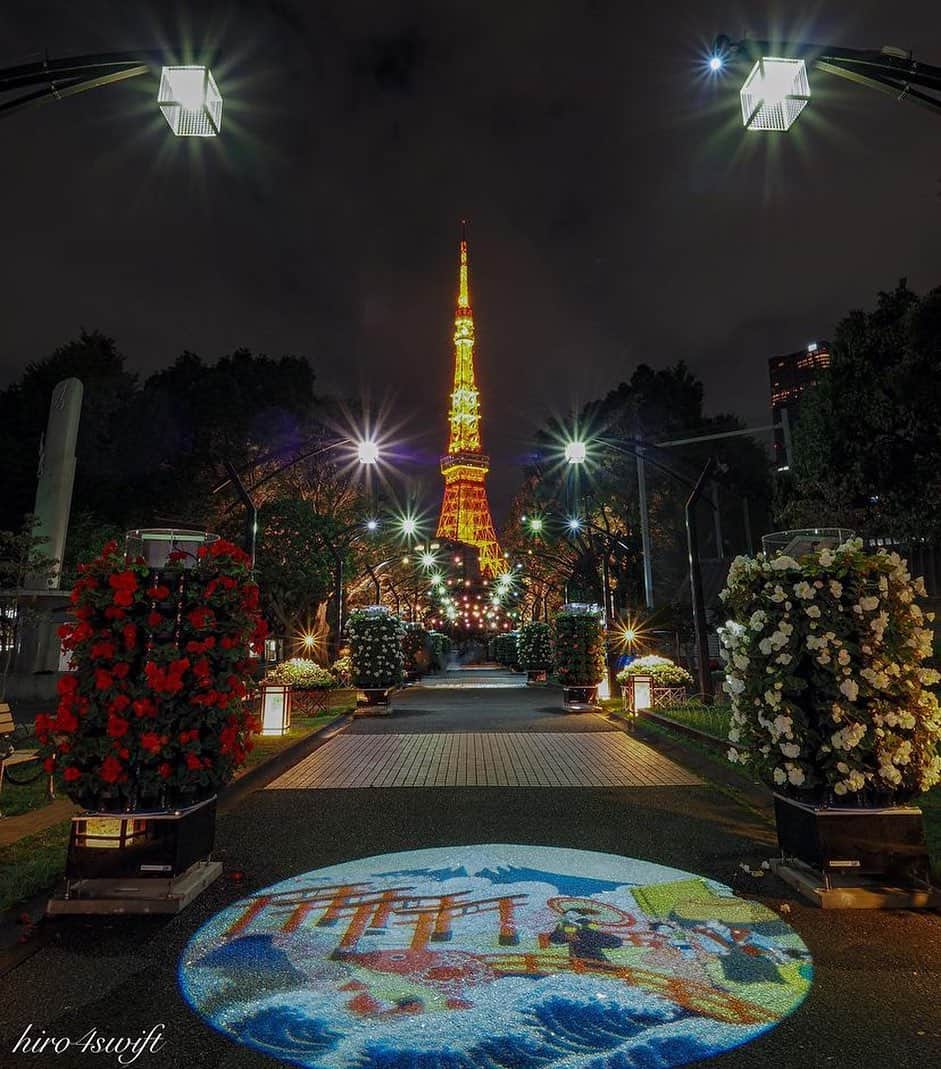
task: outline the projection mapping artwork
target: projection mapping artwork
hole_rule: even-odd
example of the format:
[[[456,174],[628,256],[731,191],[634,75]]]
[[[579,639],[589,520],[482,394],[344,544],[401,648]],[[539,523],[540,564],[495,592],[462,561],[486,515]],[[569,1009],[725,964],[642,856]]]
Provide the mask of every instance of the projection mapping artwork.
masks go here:
[[[797,934],[770,909],[736,897],[728,887],[699,876],[648,862],[586,851],[516,845],[483,845],[428,849],[368,858],[310,872],[269,887],[223,910],[196,932],[180,962],[180,983],[185,999],[207,1022],[234,1041],[290,1063],[318,1069],[472,1069],[478,1065],[494,1069],[626,1069],[633,1066],[675,1066],[720,1053],[756,1037],[799,1007],[812,981],[811,955]]]

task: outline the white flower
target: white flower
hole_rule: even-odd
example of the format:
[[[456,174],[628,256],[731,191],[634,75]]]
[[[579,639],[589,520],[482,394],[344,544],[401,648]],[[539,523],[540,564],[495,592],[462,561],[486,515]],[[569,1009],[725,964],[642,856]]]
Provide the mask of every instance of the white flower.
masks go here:
[[[839,795],[843,795],[847,793],[847,787],[844,782],[840,781],[834,785],[834,792]]]
[[[815,598],[815,592],[813,586],[805,580],[803,580],[794,585],[794,592],[797,597],[805,600],[809,600]]]
[[[821,611],[819,607],[815,605],[810,606],[806,607],[805,611],[808,616],[812,618],[819,618],[821,615]]]
[[[818,557],[819,563],[824,567],[828,567],[832,565],[835,559],[830,547],[823,547],[820,551]]]
[[[781,555],[770,562],[771,569],[778,571],[783,571],[789,569],[797,569],[799,566],[795,559],[789,556]]]
[[[773,779],[776,784],[781,785],[787,781],[787,775],[783,769],[777,766],[773,771]]]
[[[858,699],[859,689],[858,685],[853,679],[844,679],[840,684],[839,689],[850,702],[854,702]]]
[[[843,591],[843,586],[838,580],[832,579],[829,583],[829,589],[832,596],[838,599],[842,597]]]
[[[734,748],[730,748],[727,752],[727,758],[731,763],[735,763],[739,762],[740,758],[738,751]]]
[[[849,652],[845,649],[841,649],[838,654],[837,660],[840,665],[845,666],[849,664],[851,660]]]
[[[767,620],[767,616],[765,612],[758,610],[752,614],[749,623],[749,625],[752,630],[757,632],[762,630]]]
[[[801,786],[805,781],[805,775],[802,769],[797,766],[788,766],[787,774],[788,781],[795,786]]]
[[[792,658],[791,654],[787,653],[780,653],[775,659],[776,663],[787,666],[791,662]]]
[[[874,611],[879,606],[879,598],[875,596],[865,596],[860,598],[858,603],[861,609],[868,612]]]
[[[800,746],[796,743],[783,743],[778,747],[783,755],[788,758],[797,758],[800,754]]]

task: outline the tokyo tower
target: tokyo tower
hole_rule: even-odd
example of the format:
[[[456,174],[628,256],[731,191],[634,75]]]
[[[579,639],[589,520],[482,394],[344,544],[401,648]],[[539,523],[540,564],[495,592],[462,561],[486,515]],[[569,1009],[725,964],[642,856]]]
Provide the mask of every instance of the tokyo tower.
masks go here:
[[[481,576],[491,578],[506,570],[495,532],[484,482],[489,468],[489,457],[482,452],[479,403],[474,361],[475,332],[468,285],[468,259],[466,235],[462,227],[462,239],[460,243],[459,286],[454,326],[454,375],[449,417],[449,439],[447,453],[441,459],[441,471],[444,477],[445,489],[436,537],[468,544],[478,548]]]

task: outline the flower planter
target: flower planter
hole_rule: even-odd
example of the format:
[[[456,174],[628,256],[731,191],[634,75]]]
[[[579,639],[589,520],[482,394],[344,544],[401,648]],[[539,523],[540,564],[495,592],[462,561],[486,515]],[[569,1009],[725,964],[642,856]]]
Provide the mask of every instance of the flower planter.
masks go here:
[[[149,877],[171,879],[184,873],[196,862],[208,858],[214,844],[216,795],[190,807],[169,811],[109,813],[90,812],[72,818],[65,874],[68,880],[142,878]]]
[[[836,808],[818,806],[775,793],[774,797],[778,840],[783,855],[800,861],[827,876],[837,874],[880,877],[909,885],[929,882],[929,864],[921,810],[904,806]]]
[[[590,712],[599,711],[600,707],[597,703],[597,697],[598,685],[590,686],[575,686],[563,687],[563,710],[567,712]]]
[[[528,670],[527,675],[527,683],[530,685],[536,685],[545,684],[547,681],[547,670]]]

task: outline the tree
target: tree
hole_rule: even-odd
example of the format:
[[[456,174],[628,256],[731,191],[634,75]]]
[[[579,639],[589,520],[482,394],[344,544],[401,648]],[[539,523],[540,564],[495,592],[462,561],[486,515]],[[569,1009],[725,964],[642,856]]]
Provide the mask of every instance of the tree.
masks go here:
[[[4,493],[0,499],[0,527],[17,528],[34,504],[39,443],[47,424],[50,402],[55,385],[64,378],[75,377],[83,382],[84,391],[76,453],[77,459],[74,499],[82,502],[83,508],[107,516],[114,506],[115,488],[119,483],[123,452],[116,439],[116,419],[129,403],[136,387],[136,376],[125,369],[125,356],[117,348],[114,340],[97,331],[82,331],[80,336],[39,361],[29,363],[19,381],[0,393],[0,449],[4,458]]]
[[[292,636],[308,629],[315,621],[322,623],[324,607],[332,591],[335,561],[329,546],[339,535],[334,521],[317,513],[308,502],[301,500],[278,500],[264,505],[260,510],[256,570],[264,609],[284,635]]]
[[[741,498],[747,498],[755,527],[764,522],[769,500],[768,458],[762,446],[745,437],[669,449],[655,449],[654,443],[741,428],[741,424],[731,413],[708,417],[703,414],[703,386],[682,363],[658,371],[640,364],[629,379],[603,397],[586,405],[570,422],[581,436],[649,442],[646,480],[656,598],[661,607],[677,592],[687,572],[683,506],[692,484],[710,454],[722,461],[725,471],[720,492],[723,523],[723,546],[710,548],[715,556],[745,549]],[[602,569],[606,562],[616,607],[625,610],[643,604],[642,560],[635,456],[602,448],[581,470],[550,462],[571,432],[557,423],[546,428],[540,436],[542,459],[528,469],[503,541],[522,561],[549,552],[562,559],[541,569],[558,584],[567,579],[570,600],[602,601]],[[518,517],[542,512],[562,517],[577,515],[582,522],[578,531],[550,530],[535,540]],[[712,509],[704,503],[702,530],[713,534]],[[679,480],[658,468],[658,464],[677,472]]]
[[[794,431],[794,461],[790,494],[778,513],[782,526],[844,526],[864,535],[902,540],[941,538],[941,471],[938,464],[941,438],[941,287],[919,298],[903,279],[893,291],[879,293],[874,311],[854,310],[839,323],[832,342],[830,367],[801,399],[801,412]]]

